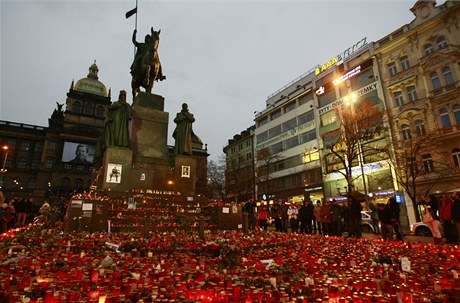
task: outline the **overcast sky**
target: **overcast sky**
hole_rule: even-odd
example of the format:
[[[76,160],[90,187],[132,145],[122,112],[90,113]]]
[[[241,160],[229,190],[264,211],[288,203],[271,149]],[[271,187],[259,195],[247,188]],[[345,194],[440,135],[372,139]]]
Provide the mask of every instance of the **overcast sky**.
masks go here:
[[[222,149],[234,135],[254,124],[254,111],[263,110],[268,96],[317,65],[323,63],[365,37],[368,42],[377,40],[413,20],[410,10],[416,0],[381,1],[375,0],[261,1],[155,1],[139,0],[137,40],[141,42],[151,27],[161,30],[159,54],[167,81],[154,83],[153,93],[165,96],[165,109],[170,118],[168,144],[173,145],[174,118],[184,102],[188,103],[190,110],[195,116],[194,131],[208,147],[211,161],[223,154]],[[46,1],[0,0],[1,20],[1,71],[0,120],[48,126],[48,120],[56,106],[56,102],[64,103],[72,81],[87,77],[89,67],[95,60],[99,68],[99,80],[112,90],[112,101],[116,101],[120,90],[130,91],[131,76],[129,70],[134,54],[131,36],[135,26],[135,16],[125,20],[125,13],[135,7],[135,0],[72,0]]]

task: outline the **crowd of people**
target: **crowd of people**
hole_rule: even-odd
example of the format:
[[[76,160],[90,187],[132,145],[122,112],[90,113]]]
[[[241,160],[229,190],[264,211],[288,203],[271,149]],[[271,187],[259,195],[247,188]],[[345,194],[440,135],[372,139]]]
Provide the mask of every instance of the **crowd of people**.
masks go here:
[[[427,197],[422,199],[419,204],[423,206],[422,215],[423,222],[429,226],[436,244],[443,244],[443,237],[441,231],[442,229],[447,244],[456,244],[460,243],[460,192],[455,192],[451,194],[443,194],[439,200],[435,195],[430,195]]]
[[[33,222],[38,217],[42,217],[46,222],[49,218],[51,207],[48,201],[44,201],[43,203],[38,203],[32,198],[23,197],[18,195],[11,197],[5,197],[0,191],[0,233],[4,233],[11,229],[25,226]],[[58,210],[65,215],[65,203],[59,203]],[[60,218],[65,216],[58,215]]]
[[[348,236],[358,238],[362,236],[361,225],[361,212],[365,209],[369,211],[372,220],[373,232],[381,235],[384,240],[396,240],[403,241],[403,234],[400,217],[400,207],[395,197],[390,197],[386,203],[377,203],[371,202],[366,206],[350,195],[346,201],[339,202],[334,199],[327,200],[307,201],[300,203],[287,203],[280,201],[274,204],[258,205],[252,201],[247,202],[243,207],[243,212],[248,213],[249,229],[254,230],[268,230],[268,227],[273,226],[275,231],[336,236],[341,236],[346,232]],[[435,196],[431,195],[419,203],[423,206],[422,215],[428,211],[435,219],[431,222],[423,222],[430,227],[436,244],[442,244],[443,241],[439,226],[441,224],[447,244],[453,244],[458,243],[458,237],[460,229],[460,200],[459,193],[453,193],[452,195],[444,194],[439,203]]]

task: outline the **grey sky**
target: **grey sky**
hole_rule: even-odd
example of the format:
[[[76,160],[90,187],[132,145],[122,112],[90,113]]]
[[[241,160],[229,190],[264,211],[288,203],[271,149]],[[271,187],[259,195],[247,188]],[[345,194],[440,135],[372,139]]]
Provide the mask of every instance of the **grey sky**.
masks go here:
[[[165,110],[170,116],[168,144],[174,144],[171,134],[175,126],[172,120],[183,102],[187,102],[191,111],[195,116],[194,131],[208,146],[211,161],[217,159],[228,139],[253,124],[254,112],[264,109],[267,96],[271,94],[318,64],[322,64],[366,36],[368,42],[377,40],[414,19],[410,10],[416,0],[382,1],[211,1],[155,1],[139,0],[137,41],[143,41],[144,36],[150,32],[150,27],[161,30],[159,54],[167,80],[154,84],[153,93],[165,96]],[[1,38],[0,119],[45,126],[57,102],[64,103],[72,81],[86,77],[89,67],[95,59],[99,69],[99,80],[112,90],[112,101],[116,101],[119,91],[123,89],[130,92],[130,67],[134,51],[131,39],[136,17],[125,19],[125,13],[135,7],[135,1],[41,1],[0,0],[1,22]]]

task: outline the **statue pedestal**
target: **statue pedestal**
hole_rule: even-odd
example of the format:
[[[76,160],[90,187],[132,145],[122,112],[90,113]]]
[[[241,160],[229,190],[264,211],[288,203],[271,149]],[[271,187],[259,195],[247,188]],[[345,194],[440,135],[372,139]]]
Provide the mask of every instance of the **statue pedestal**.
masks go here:
[[[103,164],[103,170],[102,179],[100,179],[100,188],[109,190],[118,191],[123,191],[130,190],[131,188],[132,155],[133,154],[130,148],[126,147],[111,146],[107,148],[104,153]]]
[[[163,111],[164,107],[164,97],[144,92],[140,92],[134,99],[132,107],[134,111],[131,127],[131,145],[136,158],[135,162],[155,163],[162,162],[169,166],[168,160],[167,139],[168,131],[169,113]],[[149,158],[144,160],[144,158]]]
[[[183,195],[194,196],[196,191],[196,160],[190,156],[180,155],[176,155],[175,160],[175,190]]]

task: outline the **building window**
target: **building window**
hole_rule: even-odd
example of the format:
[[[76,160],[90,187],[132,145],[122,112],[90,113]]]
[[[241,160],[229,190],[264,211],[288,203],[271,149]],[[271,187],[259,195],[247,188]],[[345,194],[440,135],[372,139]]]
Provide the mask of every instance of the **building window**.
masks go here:
[[[425,172],[433,172],[434,170],[434,165],[431,154],[423,154],[422,157],[423,165]]]
[[[258,121],[259,127],[265,125],[267,122],[268,124],[268,116],[265,116],[265,117],[261,119]]]
[[[81,102],[79,101],[74,101],[72,105],[72,112],[78,114],[82,113],[81,112]]]
[[[53,167],[53,161],[52,159],[48,159],[47,161],[46,159],[45,168],[48,169],[52,169]]]
[[[84,166],[82,165],[77,165],[76,170],[80,172],[84,171]]]
[[[437,89],[441,87],[441,83],[438,75],[437,72],[432,72],[430,75],[431,80],[432,84],[432,88],[435,89]]]
[[[37,153],[41,153],[43,148],[43,143],[41,142],[36,142],[35,145],[34,152]]]
[[[393,76],[397,74],[397,67],[395,63],[393,62],[389,64],[388,65],[388,69],[391,77],[392,76]]]
[[[103,106],[98,106],[96,107],[95,116],[98,117],[104,117],[105,110]]]
[[[282,129],[281,125],[278,125],[272,128],[268,131],[269,133],[269,138],[272,138],[279,135],[280,133],[281,135]]]
[[[53,141],[49,142],[49,149],[51,150],[55,150],[57,145],[56,142],[51,142]]]
[[[291,111],[297,107],[297,105],[295,101],[292,102],[287,105],[286,105],[284,109],[286,113],[290,111]]]
[[[290,120],[283,123],[282,126],[282,131],[285,132],[290,130],[296,127],[297,125],[297,118],[294,118]]]
[[[23,169],[27,168],[27,163],[26,158],[19,158],[19,160],[17,162],[17,168],[19,169]]]
[[[275,111],[271,114],[271,120],[273,120],[281,116],[281,110],[279,109]]]
[[[69,171],[72,169],[72,165],[68,163],[65,163],[64,166],[64,170]]]
[[[314,114],[312,110],[311,110],[297,117],[298,121],[297,125],[301,125],[310,121],[314,120]]]
[[[398,91],[393,93],[396,106],[400,106],[404,105],[404,101],[402,92],[400,91]]]
[[[9,150],[14,150],[16,147],[16,139],[11,138],[8,140],[8,144],[7,144],[9,148]]]
[[[31,170],[38,170],[39,168],[39,160],[35,159],[33,159],[31,165]]]
[[[310,141],[316,139],[316,130],[314,129],[300,135],[300,141],[301,143],[305,143]]]
[[[415,128],[417,136],[422,136],[426,135],[426,129],[425,131],[424,121],[422,120],[416,120],[415,123]]]
[[[460,105],[458,104],[456,104],[453,108],[454,117],[455,117],[456,124],[460,124]]]
[[[426,44],[424,47],[424,55],[426,56],[430,55],[434,52],[434,48],[433,48],[432,44]]]
[[[269,136],[268,133],[270,132],[266,131],[258,135],[257,136],[257,143],[259,143],[259,144],[267,140],[268,140]],[[234,153],[233,148],[232,149],[232,153]]]
[[[251,145],[251,141],[247,140],[249,141],[246,141],[246,147],[250,147]]]
[[[406,89],[409,101],[412,102],[416,101],[418,99],[416,89],[417,88],[413,85],[409,86]]]
[[[299,145],[298,138],[298,136],[296,136],[294,137],[284,141],[284,149],[286,150],[294,147],[298,145]]]
[[[451,127],[451,123],[448,110],[444,108],[445,109],[441,109],[440,114],[441,121],[443,129],[444,128],[446,128]]]
[[[445,37],[444,36],[440,36],[437,40],[438,49],[442,49],[447,47],[447,41]]]
[[[401,68],[403,71],[408,69],[410,68],[410,64],[408,56],[404,56],[400,58],[400,62]]]
[[[28,180],[26,186],[27,189],[35,189],[36,184],[36,180],[33,178],[29,179]]]
[[[252,158],[252,153],[247,153],[246,156],[246,160],[251,160]]]
[[[21,150],[26,151],[28,151],[30,147],[30,141],[28,140],[22,140],[21,143]]]
[[[460,149],[458,148],[454,148],[452,152],[452,156],[454,164],[456,167],[460,167]]]
[[[84,114],[87,115],[93,115],[94,108],[93,104],[89,103],[86,103],[84,107]]]
[[[446,85],[450,84],[454,82],[451,70],[449,67],[444,67],[442,71],[443,71],[443,73],[445,84]]]
[[[405,124],[404,123],[401,127],[402,138],[405,142],[406,141],[411,139],[411,134],[409,125]]]
[[[281,142],[279,142],[270,146],[270,153],[272,154],[276,154],[282,151],[283,151],[283,143]]]
[[[335,111],[329,111],[329,112],[320,116],[321,125],[324,126],[331,124],[337,121],[337,115]]]

